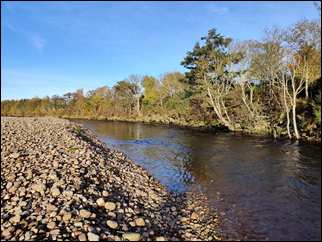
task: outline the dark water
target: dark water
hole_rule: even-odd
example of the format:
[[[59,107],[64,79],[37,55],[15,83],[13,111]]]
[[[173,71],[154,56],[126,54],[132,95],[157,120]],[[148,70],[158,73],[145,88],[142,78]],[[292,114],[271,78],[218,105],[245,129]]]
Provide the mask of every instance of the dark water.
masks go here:
[[[133,160],[145,168],[161,182],[174,191],[180,192],[197,189],[205,192],[214,207],[219,210],[222,223],[222,228],[229,239],[280,240],[321,240],[321,146],[294,143],[289,141],[275,141],[269,138],[259,137],[245,137],[228,134],[213,134],[188,130],[135,123],[96,121],[76,121],[83,123],[85,127],[92,129],[107,145],[124,152]]]

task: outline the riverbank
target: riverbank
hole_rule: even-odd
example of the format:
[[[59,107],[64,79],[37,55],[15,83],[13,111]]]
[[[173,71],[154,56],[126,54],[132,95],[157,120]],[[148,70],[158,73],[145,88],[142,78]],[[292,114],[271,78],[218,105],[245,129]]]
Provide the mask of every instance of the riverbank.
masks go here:
[[[212,126],[202,122],[188,122],[184,120],[169,119],[169,120],[165,119],[152,117],[144,118],[133,118],[113,117],[109,118],[103,117],[99,117],[95,118],[91,117],[64,116],[63,116],[61,118],[70,119],[82,119],[87,120],[110,121],[126,122],[137,123],[141,123],[153,125],[158,125],[174,127],[184,129],[195,130],[205,132],[217,133],[220,132],[229,132],[237,135],[244,136],[250,136],[259,137],[257,136],[270,137],[280,140],[288,139],[286,135],[282,137],[275,137],[267,130],[255,130],[241,129],[237,129],[233,131],[224,126]],[[321,137],[312,137],[304,136],[306,137],[301,137],[299,141],[301,142],[313,144],[321,144]]]
[[[211,240],[220,239],[219,227],[216,212],[209,209],[206,198],[203,194],[187,193],[179,195],[171,193],[145,170],[128,159],[123,153],[110,149],[97,139],[91,131],[83,128],[67,120],[55,118],[17,118],[1,117],[1,168],[1,239],[12,240],[38,240],[42,239],[59,240],[163,240]]]

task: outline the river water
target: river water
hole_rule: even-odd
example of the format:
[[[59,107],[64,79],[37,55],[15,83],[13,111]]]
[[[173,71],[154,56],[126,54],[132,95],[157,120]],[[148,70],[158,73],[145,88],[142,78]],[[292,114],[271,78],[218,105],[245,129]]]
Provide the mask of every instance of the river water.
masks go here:
[[[270,240],[321,240],[321,147],[317,145],[300,144],[296,142],[286,141],[276,141],[270,138],[241,136],[225,133],[217,134],[169,127],[150,125],[139,123],[75,120],[95,132],[100,140],[106,143],[109,147],[122,151],[131,159],[146,169],[170,190],[180,192],[197,189],[205,193],[211,203],[218,211],[221,223],[221,227],[227,239]]]

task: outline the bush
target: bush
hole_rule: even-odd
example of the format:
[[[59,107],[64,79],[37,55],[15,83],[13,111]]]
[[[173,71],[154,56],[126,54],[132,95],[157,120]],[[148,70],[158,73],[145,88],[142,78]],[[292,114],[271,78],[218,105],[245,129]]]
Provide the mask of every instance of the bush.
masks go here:
[[[318,125],[319,126],[321,126],[321,94],[320,94],[315,98],[315,102],[314,102],[313,106],[315,121]]]

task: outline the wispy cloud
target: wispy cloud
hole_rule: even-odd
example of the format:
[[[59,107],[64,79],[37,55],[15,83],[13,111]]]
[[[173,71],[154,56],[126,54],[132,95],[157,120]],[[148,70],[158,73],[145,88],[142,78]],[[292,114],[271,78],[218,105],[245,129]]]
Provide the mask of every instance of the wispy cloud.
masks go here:
[[[40,51],[43,49],[46,43],[46,40],[43,38],[37,35],[36,35],[31,36],[30,34],[29,38],[31,43],[33,47]]]
[[[47,42],[45,38],[44,38],[38,34],[25,30],[18,28],[12,24],[7,22],[6,21],[3,25],[3,27],[8,28],[10,31],[23,35],[28,41],[36,50],[41,51],[45,46]]]
[[[10,30],[14,32],[18,32],[18,30],[11,24],[7,22],[3,22],[5,23],[0,23],[2,24],[4,28],[8,28]]]
[[[211,6],[209,7],[208,8],[209,12],[213,14],[219,15],[223,15],[229,13],[230,11],[230,9],[229,8],[225,6],[226,7],[222,6]]]

